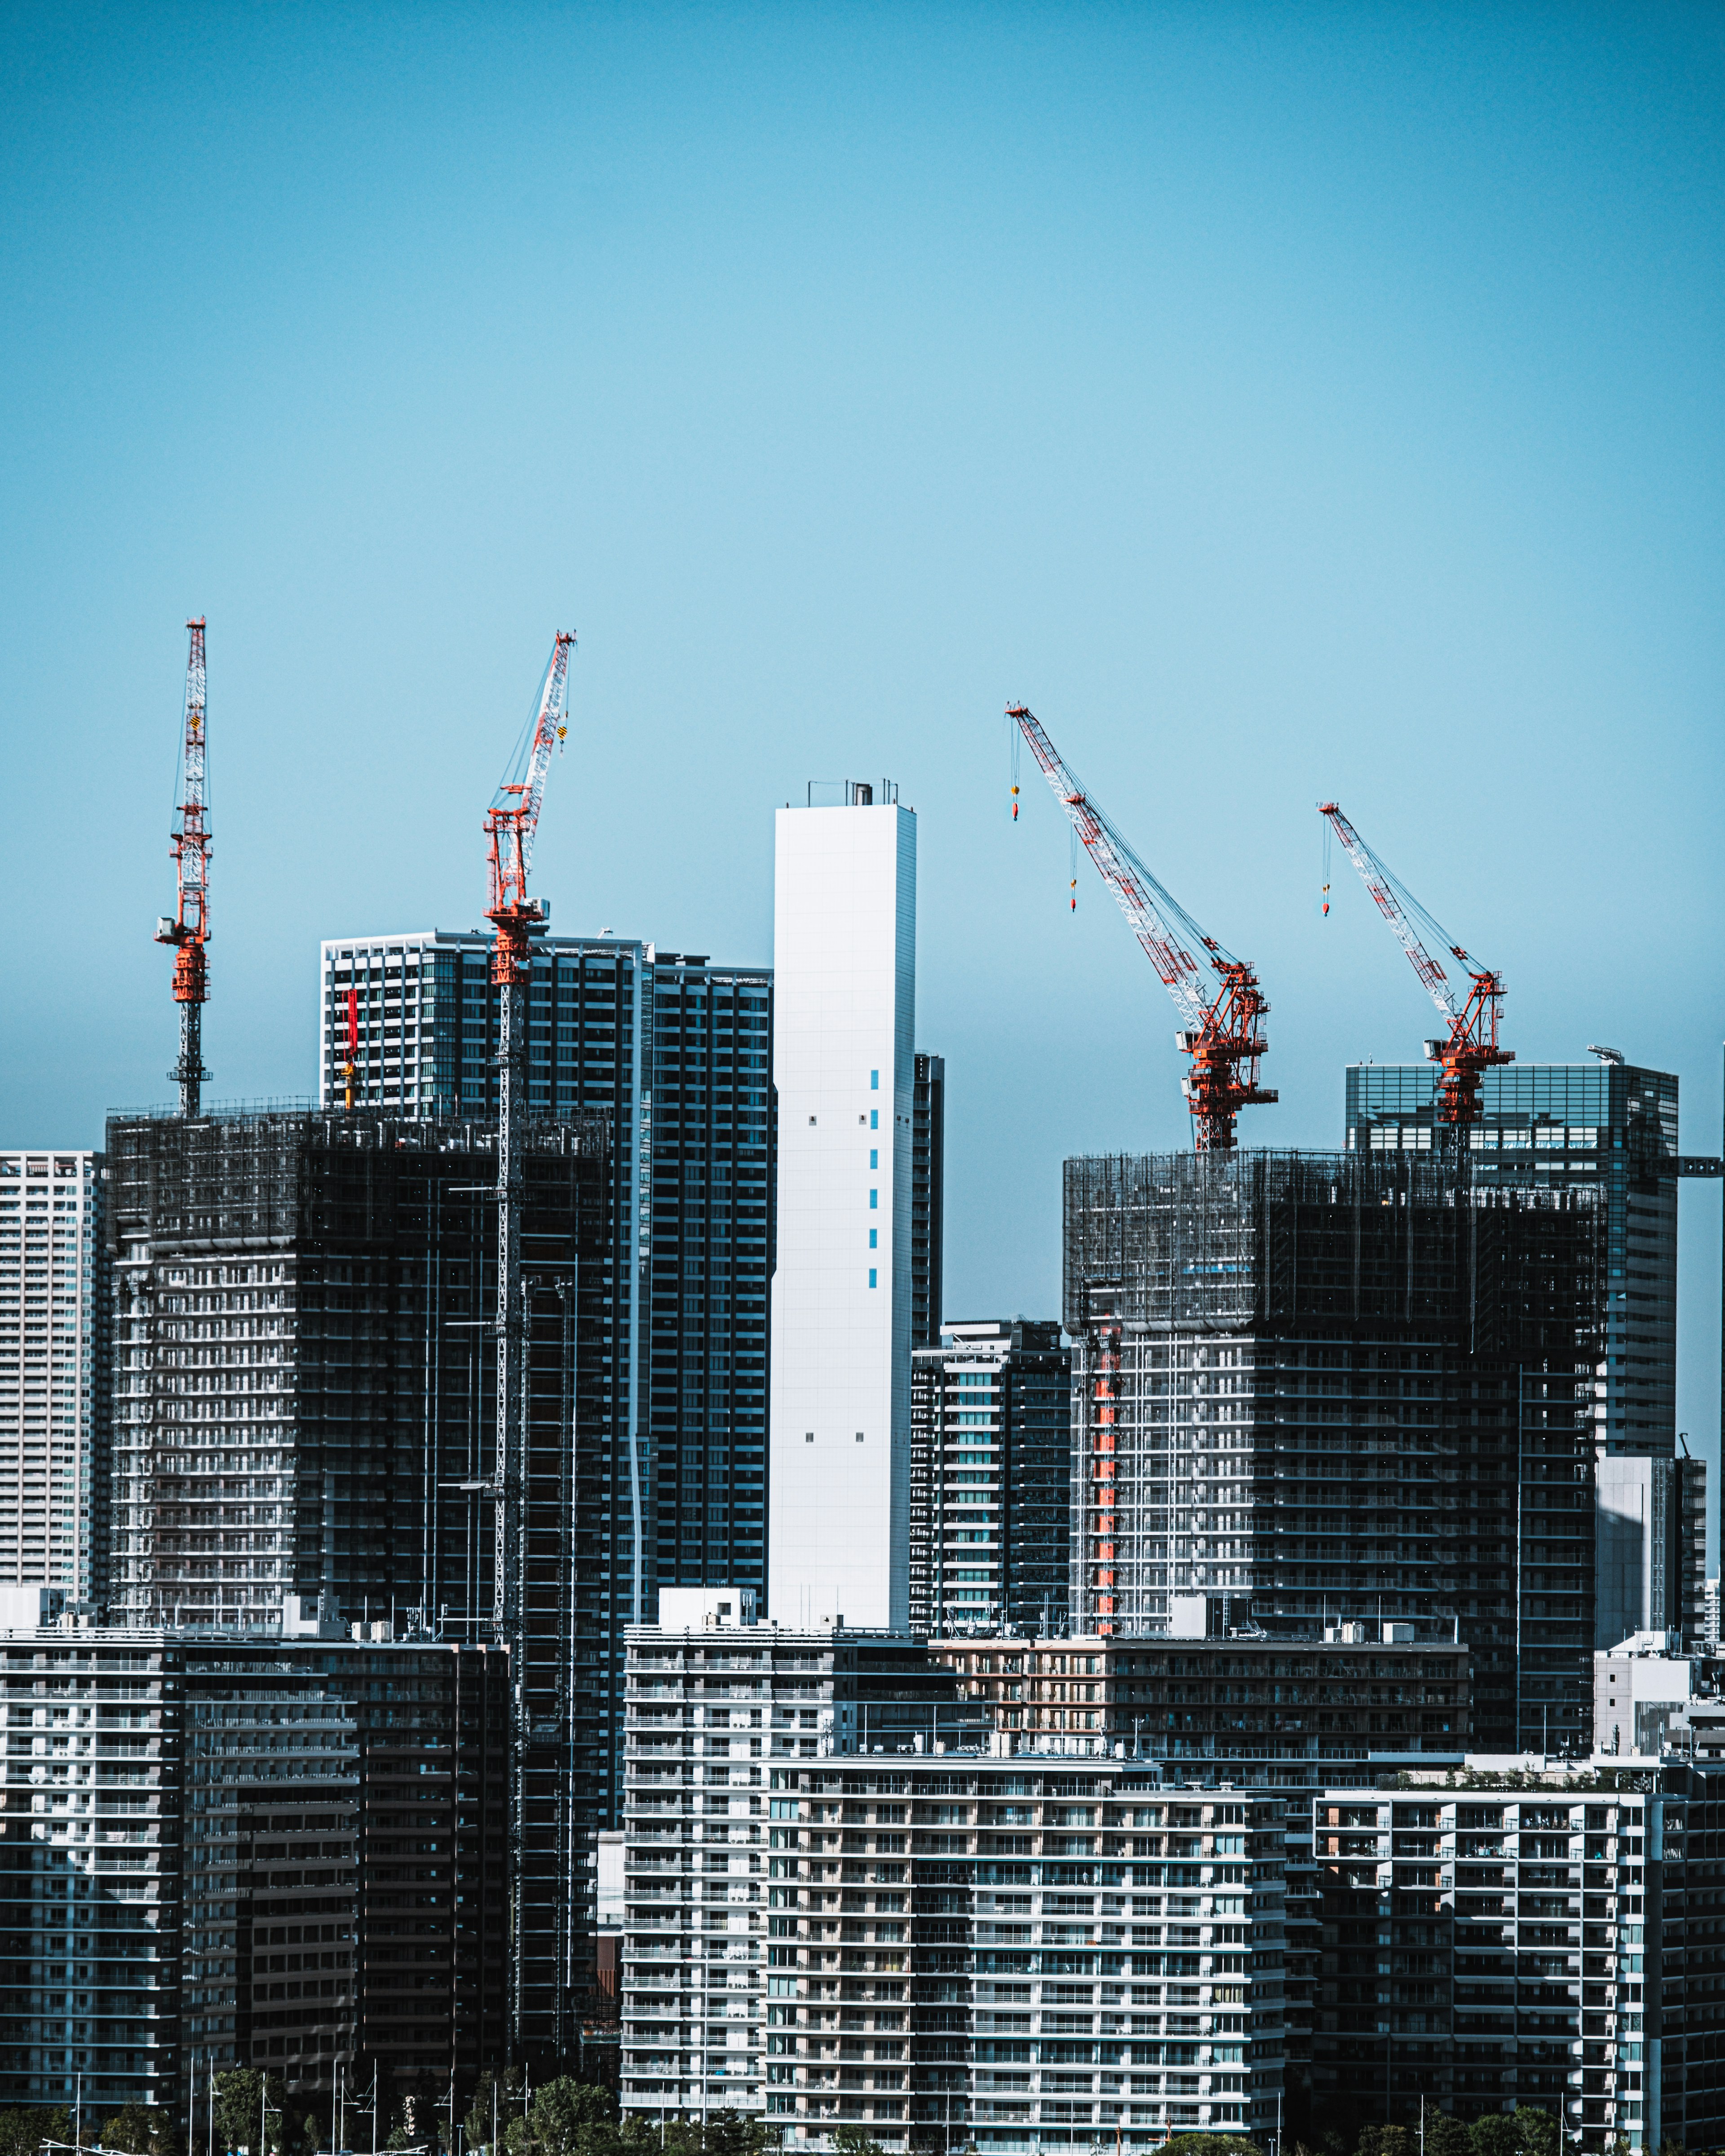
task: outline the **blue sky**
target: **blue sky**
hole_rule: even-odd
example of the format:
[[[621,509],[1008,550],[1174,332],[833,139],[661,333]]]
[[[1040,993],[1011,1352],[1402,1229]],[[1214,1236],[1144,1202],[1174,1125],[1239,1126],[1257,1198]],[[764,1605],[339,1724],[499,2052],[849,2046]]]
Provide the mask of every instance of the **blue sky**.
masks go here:
[[[1719,1149],[1725,1001],[1722,908],[1725,20],[1716,8],[15,8],[3,22],[0,716],[10,810],[0,1127],[7,1142],[95,1142],[107,1107],[165,1098],[175,1044],[166,957],[149,939],[172,889],[166,852],[187,613],[208,616],[215,937],[206,1040],[218,1099],[310,1091],[320,937],[477,920],[483,811],[558,626],[578,628],[569,751],[552,771],[535,873],[562,928],[609,927],[730,959],[770,956],[771,810],[815,776],[891,774],[921,819],[920,1035],[950,1069],[949,1308],[1056,1307],[1060,1159],[1068,1151],[1183,1142],[1171,1008],[1087,868],[1070,915],[1065,831],[1044,795],[1009,824],[1004,703],[1022,697],[1182,901],[1263,973],[1280,1105],[1250,1117],[1254,1142],[1334,1143],[1345,1060],[1416,1057],[1430,1014],[1411,971],[1346,872],[1321,921],[1319,795],[1334,795],[1441,920],[1508,977],[1506,1037],[1524,1060],[1578,1059],[1597,1040],[1681,1075],[1686,1146]],[[1718,1426],[1720,1191],[1685,1188],[1680,1422],[1713,1450]]]

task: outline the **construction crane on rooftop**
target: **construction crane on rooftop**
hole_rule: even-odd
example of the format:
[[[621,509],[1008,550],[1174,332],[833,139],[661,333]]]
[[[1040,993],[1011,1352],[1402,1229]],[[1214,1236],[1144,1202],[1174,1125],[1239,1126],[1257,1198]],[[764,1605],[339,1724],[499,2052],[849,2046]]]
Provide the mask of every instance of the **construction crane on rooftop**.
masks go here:
[[[490,973],[499,1008],[497,1162],[496,1427],[494,1469],[494,1635],[510,1650],[514,1793],[511,1821],[519,1822],[528,1729],[523,1658],[525,1643],[521,1522],[527,1331],[521,1265],[521,1224],[527,1107],[526,1055],[531,938],[548,927],[549,906],[528,896],[527,881],[551,756],[567,733],[563,711],[572,633],[558,633],[543,677],[532,726],[487,811],[489,891],[487,916],[495,929]],[[508,2014],[511,2049],[518,2042],[521,1989],[520,1912],[511,1928]],[[511,1878],[519,1880],[519,1863],[511,1861]]]
[[[202,1065],[201,1011],[208,994],[205,947],[209,934],[208,885],[209,834],[206,824],[206,705],[205,619],[188,620],[189,645],[183,703],[182,793],[169,851],[177,866],[177,905],[175,916],[159,916],[155,940],[176,950],[172,993],[180,1009],[180,1052],[177,1064],[167,1075],[179,1083],[181,1116],[189,1120],[201,1115],[201,1085],[210,1075]]]
[[[1453,1127],[1468,1127],[1479,1120],[1481,1077],[1487,1069],[1514,1061],[1513,1052],[1498,1045],[1499,1010],[1505,991],[1502,974],[1481,965],[1452,937],[1363,839],[1334,801],[1319,803],[1319,810],[1341,842],[1373,901],[1386,918],[1448,1029],[1445,1036],[1425,1041],[1425,1057],[1443,1068],[1437,1103],[1441,1120]],[[1432,947],[1441,949],[1466,972],[1469,985],[1465,996],[1459,993]]]
[[[1258,1060],[1268,1050],[1260,1022],[1269,1009],[1251,964],[1236,957],[1205,932],[1152,874],[1062,761],[1042,726],[1026,706],[1007,707],[1065,814],[1165,986],[1183,1022],[1175,1041],[1191,1060],[1183,1088],[1193,1120],[1195,1150],[1204,1152],[1234,1149],[1237,1113],[1245,1106],[1273,1103],[1278,1093],[1258,1085]]]

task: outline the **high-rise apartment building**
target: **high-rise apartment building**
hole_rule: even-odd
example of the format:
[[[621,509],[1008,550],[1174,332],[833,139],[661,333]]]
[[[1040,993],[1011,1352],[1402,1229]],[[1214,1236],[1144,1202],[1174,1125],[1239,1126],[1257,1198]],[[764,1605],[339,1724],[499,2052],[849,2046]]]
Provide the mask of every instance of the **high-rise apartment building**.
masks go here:
[[[100,2118],[135,2101],[182,2120],[213,2071],[252,2064],[279,2076],[300,2102],[322,2103],[361,2054],[378,2061],[385,2091],[475,2074],[501,2050],[508,1904],[504,1876],[507,1799],[507,1658],[496,1651],[421,1640],[397,1643],[80,1626],[0,1632],[0,1703],[9,1732],[0,1784],[0,2104],[82,2104]]]
[[[1511,1065],[1482,1075],[1480,1121],[1469,1134],[1469,1165],[1477,1188],[1568,1188],[1594,1192],[1604,1214],[1598,1285],[1602,1340],[1591,1419],[1598,1451],[1671,1459],[1676,1449],[1676,1177],[1660,1165],[1678,1153],[1677,1076],[1604,1059],[1586,1065]],[[1445,1133],[1435,1127],[1435,1097],[1442,1071],[1430,1065],[1352,1065],[1346,1071],[1346,1147],[1358,1156],[1430,1157]]]
[[[711,1845],[717,1822],[632,1777],[626,1840],[623,2105],[646,2115],[691,2105],[691,2061],[716,2064],[706,2102],[760,2114],[786,2149],[824,2148],[844,2128],[891,2150],[968,2146],[1012,2156],[1050,2148],[1152,2149],[1178,2129],[1265,2137],[1276,2129],[1283,2074],[1281,1835],[1278,1808],[1240,1794],[1173,1786],[1127,1761],[868,1751],[770,1765],[746,1815],[729,1799],[722,1902]],[[691,1994],[691,1970],[702,1953],[719,1986]]]
[[[1014,1319],[947,1323],[941,1347],[913,1350],[910,1522],[910,1627],[916,1634],[949,1635],[969,1627],[1053,1631],[1065,1618],[1068,1590],[1070,1460],[1070,1355],[1061,1345],[1059,1322]]]
[[[766,1593],[767,1359],[775,1129],[770,1093],[773,986],[768,969],[723,968],[629,939],[546,937],[536,942],[528,999],[527,1084],[537,1114],[599,1113],[609,1124],[608,1270],[615,1338],[614,1410],[630,1450],[644,1519],[639,1616],[651,1617],[659,1586],[732,1580]],[[495,1116],[498,1009],[488,932],[441,932],[326,941],[321,952],[321,1099],[327,1110],[346,1099],[349,1010],[359,1039],[352,1093],[357,1104],[441,1117]]]
[[[776,1269],[773,1286],[768,1608],[780,1622],[796,1625],[842,1616],[850,1624],[902,1630],[907,1621],[916,912],[916,823],[910,810],[855,784],[842,806],[786,808],[776,815],[774,1074],[779,1118]]]
[[[1474,1739],[1483,1749],[1588,1750],[1590,1734],[1594,1546],[1591,1482],[1597,1202],[1585,1189],[1461,1187],[1443,1163],[1368,1152],[1363,1155],[1169,1155],[1068,1161],[1065,1173],[1065,1325],[1074,1340],[1073,1629],[1121,1635],[1168,1631],[1181,1603],[1214,1610],[1223,1630],[1253,1620],[1273,1630],[1446,1615],[1472,1651]]]
[[[1332,1788],[1313,1804],[1324,1931],[1318,2022],[1313,2045],[1313,2122],[1351,2134],[1359,2123],[1390,2122],[1410,2129],[1440,2109],[1464,2119],[1534,2107],[1558,2125],[1563,2146],[1585,2151],[1712,2146],[1725,2129],[1725,2056],[1718,2035],[1717,1929],[1725,1912],[1725,1774],[1673,1763],[1658,1769],[1521,1759],[1469,1759],[1466,1776],[1404,1775],[1397,1784]]]
[[[919,1052],[916,1055],[912,1116],[911,1219],[912,1344],[918,1348],[939,1345],[943,1305],[944,1208],[945,1062],[942,1056]]]
[[[109,1315],[100,1153],[86,1151],[0,1152],[0,1584],[53,1585],[76,1601],[100,1598],[105,1591]]]
[[[116,1375],[114,1607],[130,1624],[280,1628],[289,1597],[330,1599],[351,1620],[388,1622],[412,1612],[420,1630],[469,1641],[492,1637],[495,1352],[495,1126],[354,1111],[113,1120],[108,1132],[109,1190],[122,1366]],[[522,1867],[518,1947],[522,2041],[548,2041],[572,1994],[590,1990],[588,1838],[618,1815],[624,1630],[639,1608],[649,1489],[619,1405],[627,1397],[608,1289],[608,1131],[603,1118],[579,1113],[532,1122],[525,1136],[521,1249],[527,1326],[521,1538],[526,1656],[521,1676],[530,1740],[520,1760]]]

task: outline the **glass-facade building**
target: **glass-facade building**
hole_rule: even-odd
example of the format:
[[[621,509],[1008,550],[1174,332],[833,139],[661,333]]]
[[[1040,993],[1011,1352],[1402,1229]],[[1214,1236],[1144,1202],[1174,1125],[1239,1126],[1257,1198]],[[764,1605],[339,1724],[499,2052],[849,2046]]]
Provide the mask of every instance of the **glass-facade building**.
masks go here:
[[[913,1351],[910,1528],[910,1621],[912,1632],[938,1636],[976,1628],[1050,1632],[1065,1621],[1070,1562],[1070,1353],[1061,1344],[1060,1323],[1014,1319],[948,1324],[941,1347]]]
[[[596,1110],[611,1122],[608,1267],[622,1420],[647,1527],[638,1618],[654,1615],[659,1585],[726,1582],[765,1592],[768,1291],[772,1270],[776,1127],[770,1090],[773,989],[770,968],[725,968],[632,939],[546,937],[536,944],[529,993],[527,1075],[530,1111],[560,1116]],[[352,1085],[354,1105],[473,1119],[496,1113],[498,1014],[487,932],[436,932],[326,942],[321,962],[321,1101],[336,1107],[347,1098],[350,1009],[358,1038]]]
[[[1678,1152],[1678,1079],[1673,1075],[1604,1060],[1587,1065],[1513,1065],[1484,1074],[1480,1123],[1469,1133],[1471,1171],[1479,1184],[1595,1189],[1603,1199],[1607,1247],[1599,1267],[1604,1342],[1593,1410],[1597,1451],[1671,1459],[1676,1451],[1676,1179],[1667,1163]],[[1445,1135],[1434,1114],[1440,1069],[1423,1065],[1348,1066],[1346,1074],[1346,1145],[1349,1151],[1374,1154],[1431,1152]]]

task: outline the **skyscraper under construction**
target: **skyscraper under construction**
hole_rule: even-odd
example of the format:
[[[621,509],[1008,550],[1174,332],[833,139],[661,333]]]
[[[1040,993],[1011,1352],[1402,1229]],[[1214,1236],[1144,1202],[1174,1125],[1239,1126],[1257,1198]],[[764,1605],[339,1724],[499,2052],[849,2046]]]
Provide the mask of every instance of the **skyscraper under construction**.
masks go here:
[[[1278,1629],[1446,1616],[1474,1657],[1474,1747],[1483,1751],[1588,1749],[1594,1569],[1591,1399],[1600,1212],[1585,1190],[1480,1187],[1432,1158],[1246,1152],[1070,1159],[1065,1165],[1065,1324],[1074,1340],[1074,1629],[1131,1635],[1194,1622]]]
[[[116,1286],[112,1614],[131,1625],[269,1628],[326,1597],[348,1619],[464,1641],[491,1636],[495,1502],[495,1126],[357,1111],[114,1119],[108,1127],[108,1219]],[[527,1327],[525,1468],[520,1533],[527,1744],[519,1762],[521,2041],[561,2050],[559,2018],[586,1982],[579,1917],[588,1835],[618,1815],[623,1628],[638,1613],[644,1491],[628,1434],[609,1270],[608,1131],[603,1118],[582,1114],[532,1123],[526,1134],[521,1255]]]

